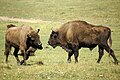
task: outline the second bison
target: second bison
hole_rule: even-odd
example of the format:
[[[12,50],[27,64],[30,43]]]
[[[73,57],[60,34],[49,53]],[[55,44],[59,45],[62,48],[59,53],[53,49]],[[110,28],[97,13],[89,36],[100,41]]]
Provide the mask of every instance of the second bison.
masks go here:
[[[78,62],[78,58],[79,52],[78,50],[83,47],[89,48],[91,50],[97,46],[98,44],[99,52],[99,57],[97,61],[99,63],[101,59],[104,54],[104,50],[105,50],[111,55],[114,60],[115,64],[118,64],[118,60],[117,60],[113,50],[109,46],[107,41],[109,40],[110,46],[112,43],[111,36],[111,32],[110,28],[102,26],[98,26],[90,24],[84,21],[79,21],[80,20],[76,21],[71,21],[64,24],[58,29],[54,30],[52,30],[52,34],[51,32],[50,37],[48,43],[50,45],[54,48],[57,46],[59,46],[63,48],[64,50],[68,52],[68,59],[67,59],[70,63],[71,61],[71,57],[74,53],[75,61],[76,62]]]
[[[7,29],[8,28],[5,35],[5,53],[4,53],[6,56],[6,62],[8,62],[8,57],[11,50],[11,47],[14,47],[14,51],[13,53],[18,63],[20,63],[22,65],[23,63],[26,64],[26,60],[29,58],[31,50],[31,47],[35,49],[40,49],[44,48],[42,46],[42,44],[40,40],[40,36],[38,34],[40,30],[39,29],[37,30],[33,30],[32,27],[23,25],[20,27],[16,27],[16,25],[10,24],[11,25],[7,25]],[[19,49],[23,55],[23,59],[21,62],[18,57],[18,53]]]

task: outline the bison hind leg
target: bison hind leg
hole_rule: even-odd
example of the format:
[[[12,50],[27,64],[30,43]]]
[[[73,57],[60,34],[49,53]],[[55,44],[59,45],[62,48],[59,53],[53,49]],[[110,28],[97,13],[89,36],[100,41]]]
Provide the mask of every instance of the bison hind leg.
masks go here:
[[[10,53],[11,49],[11,46],[7,44],[5,44],[5,50],[4,55],[6,55],[6,64],[8,61],[8,57]]]
[[[15,48],[14,53],[13,53],[16,59],[18,64],[20,63],[20,61],[18,57],[18,54],[19,48]]]
[[[108,44],[104,45],[101,46],[111,55],[114,60],[114,63],[117,64],[118,64],[118,61],[115,55],[113,50],[108,46]]]
[[[114,63],[117,64],[118,64],[118,61],[115,55],[113,50],[109,48],[108,50],[106,47],[106,50],[112,57],[114,59]]]

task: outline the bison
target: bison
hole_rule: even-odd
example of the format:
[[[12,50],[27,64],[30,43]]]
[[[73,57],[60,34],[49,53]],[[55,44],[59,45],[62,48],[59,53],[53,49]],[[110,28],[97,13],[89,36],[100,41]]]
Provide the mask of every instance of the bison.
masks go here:
[[[9,24],[11,25],[7,25],[7,30],[5,36],[5,50],[4,54],[6,55],[6,64],[8,61],[8,57],[10,53],[11,49],[11,47],[14,47],[14,51],[13,53],[17,61],[17,63],[22,64],[20,65],[25,64],[26,64],[26,60],[29,58],[30,54],[30,53],[32,50],[33,47],[35,52],[36,49],[40,49],[44,48],[42,46],[42,44],[40,40],[40,36],[38,34],[40,30],[41,29],[35,30],[33,30],[32,27],[24,25],[23,25],[19,27],[15,26],[17,25]],[[23,59],[21,62],[18,57],[18,53],[19,49],[23,55]]]
[[[104,54],[104,50],[105,50],[111,55],[114,60],[114,63],[117,64],[118,64],[118,60],[117,60],[113,50],[111,49],[109,45],[112,45],[111,32],[110,28],[103,26],[99,26],[90,24],[85,21],[75,20],[77,21],[70,21],[62,25],[59,29],[53,30],[52,31],[50,35],[50,37],[48,43],[50,45],[54,48],[58,46],[62,47],[67,53],[68,51],[68,62],[71,62],[71,57],[74,53],[75,61],[75,63],[79,61],[78,60],[79,51],[77,51],[83,47],[84,48],[89,48],[90,50],[94,49],[98,44],[99,52],[98,50],[99,54],[99,57],[97,61],[97,63],[100,63],[100,61],[102,57]],[[108,46],[108,42],[109,40],[109,44]]]

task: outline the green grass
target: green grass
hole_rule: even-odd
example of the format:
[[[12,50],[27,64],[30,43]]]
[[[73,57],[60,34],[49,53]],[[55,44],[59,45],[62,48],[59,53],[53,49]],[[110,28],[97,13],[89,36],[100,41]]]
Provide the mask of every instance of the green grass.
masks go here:
[[[41,80],[39,79],[45,80],[49,79],[54,80],[92,80],[119,80],[120,76],[120,66],[118,65],[114,65],[111,57],[108,57],[108,55],[106,52],[102,59],[100,64],[96,63],[98,56],[98,51],[96,47],[92,52],[87,49],[81,49],[80,52],[79,59],[79,63],[75,64],[74,61],[74,57],[72,57],[72,63],[67,63],[66,58],[67,60],[67,54],[64,50],[59,47],[58,47],[55,49],[51,48],[53,47],[47,48],[45,48],[47,45],[47,41],[49,37],[50,30],[51,25],[58,25],[60,24],[52,23],[54,24],[49,23],[45,24],[29,24],[30,25],[34,28],[36,28],[33,26],[38,26],[40,25],[41,32],[40,33],[41,37],[41,41],[43,42],[44,49],[43,50],[39,50],[36,52],[36,56],[30,57],[28,61],[27,60],[28,64],[32,64],[31,65],[25,66],[18,66],[15,59],[13,55],[10,55],[9,58],[9,62],[7,66],[5,63],[5,56],[3,55],[4,45],[4,35],[6,27],[4,27],[8,24],[13,23],[17,25],[21,25],[23,23],[9,22],[0,22],[0,34],[1,38],[0,43],[1,41],[0,52],[1,52],[0,57],[0,73],[1,71],[0,78],[2,80]],[[120,31],[116,26],[113,30],[114,30],[112,37],[114,38],[113,41],[113,48],[118,59],[120,61],[119,48],[120,45],[118,44],[120,39],[118,37],[119,37]],[[40,61],[42,61],[44,64],[45,65],[41,65],[35,64]],[[28,24],[29,23],[26,23],[24,24]],[[46,32],[44,31],[45,29],[46,31]],[[23,58],[21,57],[20,57],[21,59]],[[50,26],[48,26],[49,24]],[[39,27],[35,27],[37,28]],[[115,36],[119,36],[117,37]]]
[[[64,20],[81,19],[86,20],[90,20],[91,23],[91,20],[93,19],[97,19],[95,18],[100,19],[104,17],[105,20],[113,18],[113,15],[115,19],[116,18],[120,17],[119,6],[120,8],[119,2],[120,4],[120,0],[89,0],[91,1],[85,0],[75,0],[77,1],[71,0],[39,0],[5,0],[1,0],[0,3],[0,9],[1,11],[0,16],[5,16],[21,18],[33,18],[37,19],[48,20],[52,21],[52,20],[56,21],[57,20],[59,21]],[[93,18],[91,19],[88,18]]]
[[[113,60],[110,56],[109,58],[108,55],[105,51],[105,54],[102,59],[100,64],[96,63],[98,56],[98,51],[97,46],[92,52],[88,50],[90,49],[83,49],[79,50],[80,54],[79,55],[79,61],[76,65],[74,62],[74,56],[72,56],[72,63],[67,63],[67,54],[64,50],[59,47],[58,47],[54,49],[52,47],[46,48],[50,32],[52,27],[58,27],[67,21],[72,20],[78,19],[87,21],[88,22],[94,24],[103,25],[107,26],[111,28],[113,32],[112,33],[113,44],[112,48],[114,51],[118,60],[120,61],[120,22],[119,24],[120,19],[119,0],[89,0],[91,1],[85,0],[33,0],[1,0],[0,3],[0,16],[4,16],[20,18],[27,18],[40,19],[48,21],[52,21],[51,22],[41,23],[34,23],[36,24],[31,23],[11,22],[3,22],[5,21],[0,22],[0,75],[0,80],[119,80],[120,78],[120,63],[119,65],[115,65],[113,64]],[[11,23],[15,24],[19,26],[23,24],[26,24],[31,26],[35,29],[40,28],[41,30],[39,34],[40,34],[44,49],[42,50],[37,50],[34,57],[30,57],[27,63],[32,65],[22,66],[18,66],[15,59],[13,55],[10,55],[8,65],[5,63],[4,48],[4,36],[6,28],[6,25]],[[45,64],[43,65],[39,65],[35,63],[41,61]]]

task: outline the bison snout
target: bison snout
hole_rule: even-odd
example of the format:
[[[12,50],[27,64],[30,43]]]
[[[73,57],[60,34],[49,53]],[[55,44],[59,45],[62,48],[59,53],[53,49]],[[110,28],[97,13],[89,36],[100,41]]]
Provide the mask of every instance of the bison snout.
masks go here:
[[[38,49],[43,49],[42,44],[41,42],[39,45],[38,43]]]

